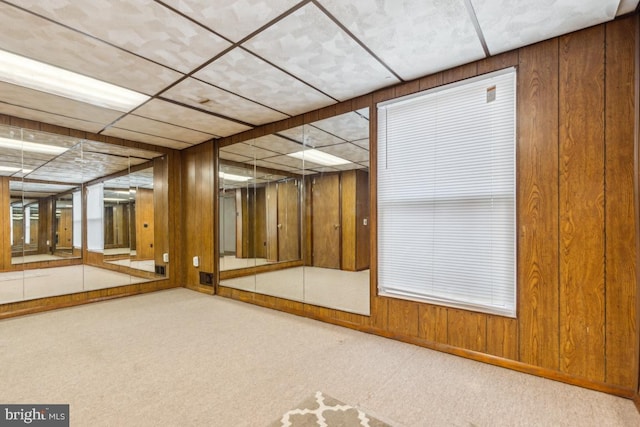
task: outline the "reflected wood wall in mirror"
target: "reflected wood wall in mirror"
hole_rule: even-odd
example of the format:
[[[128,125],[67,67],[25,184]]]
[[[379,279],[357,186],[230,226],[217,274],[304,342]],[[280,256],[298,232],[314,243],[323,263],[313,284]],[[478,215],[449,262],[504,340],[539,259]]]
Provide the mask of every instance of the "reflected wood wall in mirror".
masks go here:
[[[363,109],[220,148],[220,184],[219,189],[220,223],[220,285],[361,314],[369,314],[369,173],[369,130],[368,109]],[[228,261],[230,254],[235,258],[233,264]]]
[[[0,142],[3,152],[0,162],[0,203],[7,208],[0,210],[0,236],[3,250],[0,259],[0,304],[141,283],[166,277],[166,264],[163,254],[168,251],[167,223],[168,193],[166,164],[162,153],[128,146],[122,146],[33,130],[0,125]],[[103,191],[113,191],[124,198],[116,200]],[[155,245],[156,229],[161,244],[159,248]],[[164,214],[156,214],[157,209],[164,210]],[[156,183],[160,191],[153,191]],[[108,251],[120,251],[112,255]],[[154,173],[157,163],[158,175]]]

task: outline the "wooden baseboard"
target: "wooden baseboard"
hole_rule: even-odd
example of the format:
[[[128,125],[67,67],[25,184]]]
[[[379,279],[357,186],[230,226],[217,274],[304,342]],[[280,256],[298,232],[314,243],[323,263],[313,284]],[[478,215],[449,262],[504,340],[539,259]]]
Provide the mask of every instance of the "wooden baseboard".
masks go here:
[[[8,318],[48,311],[62,308],[66,308],[96,302],[168,289],[178,287],[167,280],[159,280],[161,281],[146,282],[135,284],[89,291],[70,294],[17,302],[0,305],[0,319]]]
[[[634,400],[640,411],[640,396],[632,389],[578,377],[565,373],[479,352],[430,341],[421,338],[394,333],[381,329],[323,315],[323,311],[314,306],[299,302],[285,300],[280,298],[264,296],[250,292],[220,286],[218,294],[220,296],[237,300],[317,320],[396,340],[469,359],[565,383]],[[326,309],[325,310],[334,314],[339,311]]]
[[[212,286],[198,285],[186,285],[184,287],[190,290],[210,295],[214,295],[214,289]]]

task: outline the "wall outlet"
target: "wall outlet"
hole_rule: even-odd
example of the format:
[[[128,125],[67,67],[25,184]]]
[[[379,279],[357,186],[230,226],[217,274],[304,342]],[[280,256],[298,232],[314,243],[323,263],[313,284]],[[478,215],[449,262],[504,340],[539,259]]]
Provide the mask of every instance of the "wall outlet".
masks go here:
[[[169,254],[167,253],[163,253],[162,260],[163,258],[163,262],[168,263],[169,261]]]
[[[199,267],[199,258],[198,256],[194,256],[193,259],[193,266],[195,267]]]

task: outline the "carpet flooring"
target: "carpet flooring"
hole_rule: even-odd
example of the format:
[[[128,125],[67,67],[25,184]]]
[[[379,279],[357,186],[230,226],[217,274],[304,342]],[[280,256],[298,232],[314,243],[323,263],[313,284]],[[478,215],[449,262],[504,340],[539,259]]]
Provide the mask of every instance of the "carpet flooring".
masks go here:
[[[227,299],[180,289],[174,289],[0,321],[0,403],[27,403],[70,404],[71,426],[267,426],[319,391],[394,426],[639,426],[640,415],[629,400],[532,376],[379,337]]]

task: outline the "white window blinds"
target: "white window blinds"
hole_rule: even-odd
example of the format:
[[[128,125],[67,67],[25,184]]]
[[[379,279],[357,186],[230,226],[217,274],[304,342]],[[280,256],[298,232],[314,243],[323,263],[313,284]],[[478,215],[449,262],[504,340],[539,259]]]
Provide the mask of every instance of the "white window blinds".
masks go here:
[[[516,275],[515,248],[515,122],[516,71],[511,68],[414,95],[378,104],[378,294],[510,316],[515,316]]]

